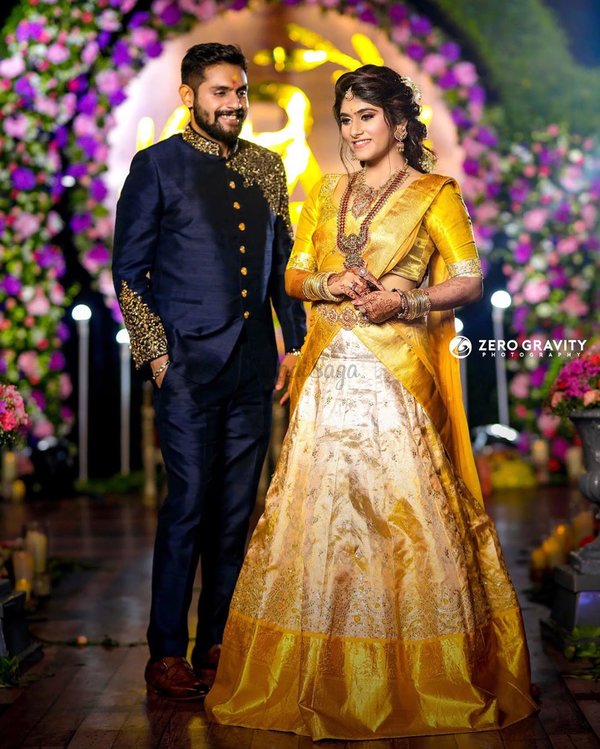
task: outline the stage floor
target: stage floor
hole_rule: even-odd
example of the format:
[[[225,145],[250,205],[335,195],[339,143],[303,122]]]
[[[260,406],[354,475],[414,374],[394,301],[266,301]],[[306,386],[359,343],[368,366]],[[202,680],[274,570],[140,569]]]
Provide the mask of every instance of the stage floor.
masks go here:
[[[0,690],[0,746],[4,749],[20,747],[52,749],[129,749],[134,747],[186,749],[306,749],[314,744],[306,737],[209,725],[199,705],[173,703],[147,698],[142,674],[147,657],[145,644],[155,510],[144,508],[137,498],[110,497],[105,499],[77,498],[58,502],[20,505],[0,503],[0,525],[3,539],[16,538],[27,520],[41,520],[48,527],[50,556],[94,564],[67,574],[42,608],[30,629],[45,642],[43,659],[26,673],[23,687]],[[514,491],[498,493],[488,502],[488,510],[496,521],[506,560],[522,603],[532,660],[533,679],[543,692],[540,714],[500,732],[362,742],[319,742],[313,746],[355,749],[534,749],[600,749],[600,683],[560,677],[570,667],[560,653],[541,641],[539,621],[549,615],[547,607],[527,601],[529,551],[582,499],[574,489],[543,489],[525,492]],[[79,649],[66,643],[80,635],[97,644],[107,637],[120,643],[110,650],[94,644]]]

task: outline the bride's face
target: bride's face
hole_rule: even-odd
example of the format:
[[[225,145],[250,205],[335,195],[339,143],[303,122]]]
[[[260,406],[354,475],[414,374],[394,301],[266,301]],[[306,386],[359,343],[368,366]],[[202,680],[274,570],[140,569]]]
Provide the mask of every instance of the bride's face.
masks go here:
[[[356,97],[348,101],[344,99],[340,111],[340,129],[342,137],[358,160],[365,162],[375,162],[386,156],[394,146],[394,139],[392,131],[385,119],[383,109]]]

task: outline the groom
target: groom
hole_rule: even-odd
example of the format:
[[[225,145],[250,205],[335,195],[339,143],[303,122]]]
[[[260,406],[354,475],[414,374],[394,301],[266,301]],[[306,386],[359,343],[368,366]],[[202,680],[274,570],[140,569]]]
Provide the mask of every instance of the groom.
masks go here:
[[[238,138],[248,111],[246,61],[239,47],[211,43],[192,46],[183,59],[180,97],[190,111],[190,122],[185,131],[135,154],[117,206],[113,275],[136,367],[145,369],[153,381],[157,426],[168,479],[168,495],[159,511],[152,577],[152,599],[148,637],[150,656],[145,675],[149,689],[171,699],[198,699],[208,691],[206,674],[216,667],[229,604],[242,562],[249,522],[269,438],[273,388],[282,389],[306,333],[302,303],[291,300],[284,292],[284,273],[292,242],[284,164],[277,154]],[[196,640],[189,665],[187,616],[199,559],[202,573]],[[271,302],[281,325],[286,349],[277,380],[277,356]]]

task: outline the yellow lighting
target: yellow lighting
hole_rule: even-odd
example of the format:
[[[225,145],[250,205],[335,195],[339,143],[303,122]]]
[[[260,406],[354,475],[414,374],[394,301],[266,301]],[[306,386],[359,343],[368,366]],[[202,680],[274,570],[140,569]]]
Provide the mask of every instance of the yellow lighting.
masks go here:
[[[352,35],[351,40],[352,45],[359,56],[362,64],[384,65],[384,60],[381,56],[376,46],[366,35],[357,33]]]
[[[142,117],[138,124],[136,135],[136,150],[138,151],[143,149],[154,143],[155,133],[155,125],[153,119],[150,117]]]
[[[168,119],[160,137],[160,141],[166,139],[183,130],[189,121],[190,115],[188,108],[182,105],[179,105]]]
[[[433,112],[431,105],[422,105],[421,114],[419,118],[428,128],[431,124]]]

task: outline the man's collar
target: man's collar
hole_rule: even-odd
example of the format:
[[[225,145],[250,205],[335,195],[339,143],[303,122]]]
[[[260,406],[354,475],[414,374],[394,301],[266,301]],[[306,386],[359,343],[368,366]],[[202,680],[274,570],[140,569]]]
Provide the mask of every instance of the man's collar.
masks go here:
[[[191,123],[188,123],[182,134],[183,140],[199,151],[208,154],[215,156],[221,156],[219,144],[203,136],[193,129]],[[231,146],[227,159],[235,154],[238,148],[239,141],[236,141],[232,148]]]

